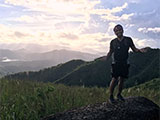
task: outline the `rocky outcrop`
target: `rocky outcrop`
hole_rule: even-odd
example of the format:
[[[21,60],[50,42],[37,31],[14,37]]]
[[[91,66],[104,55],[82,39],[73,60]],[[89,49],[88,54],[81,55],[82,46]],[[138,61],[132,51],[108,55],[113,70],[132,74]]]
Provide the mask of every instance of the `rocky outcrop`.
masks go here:
[[[42,119],[43,120],[160,120],[159,118],[160,112],[160,107],[151,101],[146,98],[142,97],[128,97],[130,98],[125,98],[125,102],[117,101],[113,104],[107,102],[99,103],[98,103],[94,105],[90,105],[83,107],[66,111],[64,112],[53,115],[48,116]]]

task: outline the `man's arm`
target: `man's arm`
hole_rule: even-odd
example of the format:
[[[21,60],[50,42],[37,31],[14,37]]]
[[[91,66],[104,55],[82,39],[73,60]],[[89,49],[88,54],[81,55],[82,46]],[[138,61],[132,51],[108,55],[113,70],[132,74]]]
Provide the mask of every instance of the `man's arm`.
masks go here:
[[[133,52],[138,52],[143,53],[147,52],[147,47],[145,48],[140,49],[136,48],[131,38],[130,39],[130,48],[131,48]]]
[[[113,39],[110,43],[109,52],[108,51],[107,56],[101,57],[100,60],[104,61],[108,60],[111,56],[113,52]]]
[[[110,49],[106,57],[106,60],[108,60],[111,56],[113,52],[114,51]]]
[[[110,43],[109,52],[108,51],[107,56],[104,57],[103,60],[108,60],[111,56],[113,52],[114,47],[113,46],[113,39]]]
[[[101,60],[108,60],[111,56],[113,52],[111,49],[110,49],[108,53],[107,52],[107,56],[102,57]]]
[[[139,49],[134,46],[131,46],[132,51],[135,52],[139,52],[143,53],[147,52],[147,48],[145,48]]]

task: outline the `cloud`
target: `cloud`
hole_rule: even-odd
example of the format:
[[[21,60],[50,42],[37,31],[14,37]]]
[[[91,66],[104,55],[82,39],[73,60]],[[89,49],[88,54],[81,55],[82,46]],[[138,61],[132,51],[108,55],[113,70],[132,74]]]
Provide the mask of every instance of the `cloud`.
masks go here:
[[[145,28],[139,28],[138,31],[141,32],[146,33],[151,32],[156,33],[160,33],[160,27],[151,28],[147,28],[143,27]]]
[[[137,47],[139,48],[148,47],[156,48],[160,46],[158,45],[160,45],[158,41],[160,41],[158,39],[154,40],[156,39],[142,39],[136,38],[132,38],[134,43],[136,46]]]
[[[79,0],[81,1],[73,0],[49,0],[45,1],[41,0],[31,0],[33,1],[23,0],[19,1],[15,0],[6,0],[5,2],[9,4],[18,5],[26,7],[26,9],[30,9],[32,11],[37,11],[42,12],[46,14],[61,16],[64,16],[65,20],[68,21],[75,21],[84,22],[86,27],[88,27],[91,13],[92,14],[101,15],[101,18],[105,20],[112,21],[117,21],[128,20],[131,16],[135,15],[133,13],[127,14],[122,14],[121,16],[117,16],[114,14],[121,12],[128,7],[128,3],[125,3],[121,6],[115,7],[111,9],[95,9],[94,7],[100,3],[102,1],[98,0],[91,1],[87,0]],[[40,19],[42,17],[38,16],[30,16],[24,15],[19,18],[18,18],[15,20],[28,22],[30,23]],[[74,15],[80,15],[75,17]]]
[[[141,1],[137,0],[130,0],[131,3],[137,3],[137,4]]]
[[[72,40],[77,40],[79,37],[77,35],[70,33],[62,33],[60,36],[60,38],[64,38]]]
[[[81,1],[73,0],[45,0],[47,1],[41,0],[30,0],[32,1],[24,0],[19,0],[21,1],[13,0],[5,0],[5,3],[17,6],[19,6],[26,7],[22,10],[24,13],[24,14],[15,18],[13,18],[9,19],[9,22],[16,22],[16,24],[24,25],[32,28],[35,26],[39,28],[42,27],[42,29],[48,27],[48,29],[51,28],[55,31],[59,30],[58,31],[62,28],[65,32],[66,30],[64,29],[66,29],[73,32],[74,31],[76,26],[76,31],[80,31],[79,32],[83,31],[84,28],[88,28],[90,23],[91,18],[90,16],[91,12],[94,8],[94,6],[100,3],[100,0],[96,0],[92,1],[88,0],[79,0]],[[27,11],[34,12],[38,12],[34,14],[27,14]],[[69,24],[64,25],[63,23],[73,23],[73,25]],[[79,23],[79,26],[76,25],[75,22]]]
[[[39,11],[48,13],[52,14],[61,15],[59,14],[64,15],[73,14],[77,13],[75,14],[80,14],[84,15],[84,13],[87,13],[97,4],[101,2],[98,0],[91,1],[87,0],[79,0],[81,1],[73,0],[29,0],[31,1],[25,0],[18,0],[20,1],[14,0],[5,0],[5,3],[12,4],[18,6],[22,6],[27,8],[33,11]]]
[[[23,34],[24,33],[18,32],[17,31],[13,34],[16,36],[21,38],[22,37],[27,36]]]
[[[113,8],[111,9],[111,13],[115,13],[123,11],[123,9],[127,8],[128,4],[129,3],[124,3],[122,6]]]
[[[2,44],[5,40],[5,43],[14,43],[25,42],[23,43],[28,42],[33,40],[33,36],[31,32],[29,32],[29,29],[27,32],[25,28],[14,28],[7,26],[6,26],[2,24],[0,24],[0,42],[2,42]]]
[[[120,16],[114,14],[122,12],[125,8],[126,9],[128,5],[128,3],[125,3],[121,6],[115,7],[111,9],[95,9],[90,13],[94,14],[101,15],[101,18],[108,21],[121,21],[131,19],[129,18],[135,14],[133,13],[127,14],[123,14]]]
[[[155,8],[154,10],[148,12],[144,12],[138,14],[141,16],[152,15],[156,13],[156,12]]]
[[[126,3],[125,3],[121,6],[115,7],[111,9],[96,9],[92,10],[92,12],[90,13],[95,14],[101,15],[106,14],[111,14],[118,13],[122,11],[123,11],[123,9],[127,8],[128,4]]]
[[[20,27],[14,27],[14,28],[3,25],[0,24],[0,42],[3,43],[4,43],[5,40],[5,43],[16,44],[29,44],[29,43],[45,45],[51,45],[54,47],[51,49],[57,49],[64,48],[68,49],[75,50],[79,51],[92,53],[91,51],[98,52],[102,52],[107,49],[107,43],[111,36],[108,35],[104,33],[86,34],[72,33],[68,32],[64,32],[60,31],[61,32],[48,31],[30,31],[29,29]],[[101,39],[107,39],[107,41],[103,41],[102,43]],[[91,50],[90,51],[86,51],[89,50]]]
[[[107,32],[109,33],[113,33],[113,29],[116,25],[116,23],[114,22],[109,22],[108,24],[108,28]]]
[[[0,4],[0,7],[10,8],[12,6],[4,4]]]
[[[115,36],[113,32],[113,29],[116,24],[122,24],[126,30],[127,27],[127,35],[136,37],[136,45],[139,47],[145,46],[145,44],[154,46],[157,42],[153,39],[155,35],[158,39],[158,35],[160,32],[159,27],[159,18],[160,18],[158,10],[155,6],[155,3],[151,4],[150,7],[146,7],[153,2],[142,2],[138,0],[134,0],[128,1],[124,0],[120,1],[98,0],[5,0],[5,5],[12,6],[12,9],[8,9],[5,13],[1,14],[2,18],[0,22],[0,42],[17,43],[32,43],[47,44],[51,45],[57,49],[58,47],[61,48],[63,47],[74,50],[84,51],[103,52],[107,50],[110,42]],[[1,4],[0,5],[1,6],[8,7]],[[139,35],[141,38],[140,40]]]
[[[131,14],[122,14],[121,16],[117,16],[112,14],[103,15],[101,18],[106,20],[109,21],[120,21],[129,20],[132,15],[133,17],[134,13],[129,13]]]
[[[35,17],[26,15],[23,15],[18,18],[11,19],[13,20],[11,21],[23,22],[28,23],[32,23],[36,22],[37,18],[36,20]]]

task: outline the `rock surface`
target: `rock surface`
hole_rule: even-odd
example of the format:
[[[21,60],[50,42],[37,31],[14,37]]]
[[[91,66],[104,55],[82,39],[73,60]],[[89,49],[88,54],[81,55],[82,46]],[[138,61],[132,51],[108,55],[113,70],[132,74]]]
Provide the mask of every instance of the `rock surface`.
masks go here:
[[[94,105],[90,105],[83,107],[66,111],[64,112],[53,115],[48,116],[42,119],[43,120],[160,120],[160,107],[151,101],[146,98],[142,97],[128,97],[130,98],[125,98],[125,102],[117,101],[113,104],[107,102],[99,103],[98,103]]]

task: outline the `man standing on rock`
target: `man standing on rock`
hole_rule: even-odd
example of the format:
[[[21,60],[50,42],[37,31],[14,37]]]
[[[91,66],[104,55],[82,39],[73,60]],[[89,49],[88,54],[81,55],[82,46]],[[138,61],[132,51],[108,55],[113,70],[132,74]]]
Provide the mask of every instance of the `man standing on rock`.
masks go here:
[[[106,57],[105,57],[101,59],[108,60],[112,55],[112,80],[111,80],[109,88],[110,92],[109,102],[113,103],[115,100],[113,95],[114,89],[116,85],[116,84],[118,80],[118,90],[117,99],[123,101],[125,101],[121,94],[123,87],[125,77],[126,78],[128,78],[129,70],[129,65],[130,67],[128,60],[128,52],[130,47],[133,51],[134,52],[139,52],[143,53],[147,51],[146,50],[145,48],[141,49],[136,48],[131,38],[129,37],[123,36],[123,27],[119,24],[115,26],[113,30],[117,38],[113,39],[110,43],[110,49]]]

